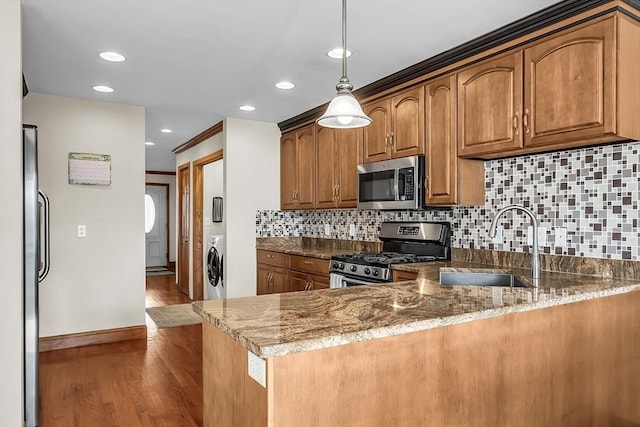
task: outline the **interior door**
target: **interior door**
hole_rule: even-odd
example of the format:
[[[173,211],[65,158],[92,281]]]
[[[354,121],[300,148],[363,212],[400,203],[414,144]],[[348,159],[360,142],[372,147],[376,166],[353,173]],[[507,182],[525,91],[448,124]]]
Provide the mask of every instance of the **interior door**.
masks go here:
[[[157,185],[147,184],[145,187],[145,229],[146,267],[167,266],[168,256],[168,220],[167,216],[168,204],[168,185]]]
[[[178,290],[189,296],[190,258],[189,252],[190,234],[190,166],[188,163],[179,167],[178,176],[179,204],[178,202],[179,238],[177,275],[178,281]]]

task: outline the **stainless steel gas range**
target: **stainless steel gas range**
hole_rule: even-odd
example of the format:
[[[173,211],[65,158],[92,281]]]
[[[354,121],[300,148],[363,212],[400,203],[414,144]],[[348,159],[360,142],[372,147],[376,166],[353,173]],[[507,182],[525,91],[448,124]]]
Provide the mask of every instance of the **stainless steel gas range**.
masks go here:
[[[451,245],[450,224],[438,222],[384,222],[381,227],[380,238],[383,242],[383,251],[378,253],[343,254],[331,257],[330,269],[330,284],[332,288],[385,283],[393,281],[391,266],[395,264],[450,260]]]

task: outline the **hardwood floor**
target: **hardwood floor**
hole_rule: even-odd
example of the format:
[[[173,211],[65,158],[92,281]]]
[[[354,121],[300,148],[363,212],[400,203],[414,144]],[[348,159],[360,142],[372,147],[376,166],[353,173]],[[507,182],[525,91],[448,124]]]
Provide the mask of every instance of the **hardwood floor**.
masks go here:
[[[40,360],[40,426],[44,427],[157,426],[202,426],[202,326],[198,325],[158,329],[147,316],[148,338],[144,340],[99,345],[41,353]],[[177,291],[174,275],[147,277],[147,307],[190,302],[188,298]]]

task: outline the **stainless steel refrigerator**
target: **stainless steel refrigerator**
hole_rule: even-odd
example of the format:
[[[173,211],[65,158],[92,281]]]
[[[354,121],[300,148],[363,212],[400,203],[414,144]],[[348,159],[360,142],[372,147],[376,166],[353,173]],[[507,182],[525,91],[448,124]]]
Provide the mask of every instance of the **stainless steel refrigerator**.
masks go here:
[[[49,222],[49,200],[45,193],[39,190],[38,184],[37,161],[37,127],[30,125],[23,125],[23,202],[24,208],[23,243],[23,257],[24,345],[24,415],[26,427],[38,426],[39,405],[38,392],[38,357],[39,349],[38,288],[39,284],[48,274],[50,265]]]

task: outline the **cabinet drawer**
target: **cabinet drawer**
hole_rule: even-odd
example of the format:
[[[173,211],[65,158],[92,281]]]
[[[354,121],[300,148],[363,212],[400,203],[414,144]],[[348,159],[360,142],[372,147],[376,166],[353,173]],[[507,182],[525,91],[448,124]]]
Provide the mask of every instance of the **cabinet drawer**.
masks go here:
[[[418,274],[413,272],[401,271],[395,270],[397,271],[393,271],[393,280],[394,282],[403,281],[413,281],[417,279]]]
[[[300,271],[323,276],[326,275],[328,276],[329,270],[329,261],[327,260],[317,258],[300,256],[296,255],[291,255],[290,263],[290,268],[293,270]]]
[[[288,268],[289,266],[289,255],[284,253],[274,252],[261,250],[257,250],[257,262],[260,263]]]

